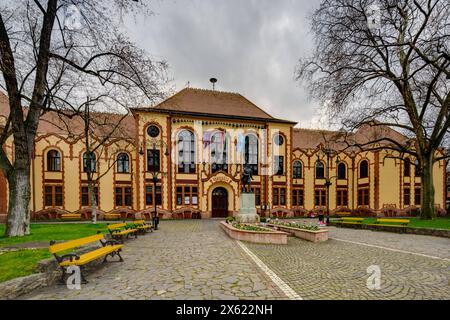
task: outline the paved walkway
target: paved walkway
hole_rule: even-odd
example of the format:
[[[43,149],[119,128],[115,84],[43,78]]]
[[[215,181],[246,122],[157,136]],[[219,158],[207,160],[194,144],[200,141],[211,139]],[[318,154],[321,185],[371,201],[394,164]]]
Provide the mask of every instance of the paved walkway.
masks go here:
[[[327,243],[315,244],[290,237],[288,245],[265,245],[237,242],[227,237],[215,220],[188,220],[184,221],[162,221],[160,231],[127,242],[123,254],[125,263],[109,263],[88,276],[89,283],[80,290],[69,290],[62,286],[50,287],[23,297],[27,299],[284,299],[288,298],[319,299],[450,299],[450,239],[413,235],[406,235],[339,228],[330,228],[331,238]],[[381,271],[381,286],[379,290],[367,289],[367,268],[373,265],[379,266]]]
[[[89,283],[80,290],[69,290],[64,286],[55,286],[38,291],[21,298],[30,299],[181,299],[285,299],[286,297],[282,292],[254,263],[243,250],[220,229],[218,221],[210,220],[187,220],[185,221],[161,221],[159,230],[150,234],[126,241],[122,256],[126,260],[122,263],[109,263],[87,276]]]

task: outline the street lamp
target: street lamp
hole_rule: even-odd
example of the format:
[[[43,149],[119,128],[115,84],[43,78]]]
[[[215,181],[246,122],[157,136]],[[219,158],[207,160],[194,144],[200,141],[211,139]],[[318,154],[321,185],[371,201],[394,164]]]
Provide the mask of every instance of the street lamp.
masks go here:
[[[153,171],[151,172],[152,176],[153,188],[154,200],[153,198],[154,206],[154,212],[152,216],[153,225],[155,230],[158,230],[159,218],[157,212],[156,189],[158,180],[158,176],[161,172],[159,169],[158,171],[155,162],[155,158],[157,146],[159,148],[166,148],[164,155],[169,157],[170,153],[167,144],[162,140],[153,139],[149,141],[152,146],[153,156]],[[141,146],[140,152],[139,153],[143,156],[145,151]],[[159,159],[160,165],[158,166],[160,169],[161,163],[161,159]],[[145,165],[143,169],[145,170]],[[147,158],[147,164],[148,160]],[[145,177],[145,171],[144,175]],[[148,168],[148,163],[147,167]]]
[[[337,166],[341,161],[338,154],[338,151],[335,150],[328,147],[325,148],[320,148],[318,153],[317,154],[317,162],[318,162],[322,161],[321,160],[320,154],[321,155],[326,157],[326,175],[325,179],[326,193],[327,198],[326,201],[326,224],[328,225],[330,221],[329,222],[330,210],[329,206],[330,194],[330,186],[332,185],[331,180],[338,177],[334,176],[330,177],[330,159],[335,157],[337,156],[336,162]],[[323,222],[323,215],[319,215],[319,220]]]

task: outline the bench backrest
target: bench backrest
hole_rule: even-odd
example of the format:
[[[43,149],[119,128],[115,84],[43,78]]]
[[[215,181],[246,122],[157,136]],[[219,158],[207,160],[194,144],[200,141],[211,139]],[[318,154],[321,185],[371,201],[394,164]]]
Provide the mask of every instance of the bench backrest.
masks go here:
[[[136,220],[132,222],[135,224],[139,224],[137,225],[144,224],[145,224],[145,220]]]
[[[120,223],[118,224],[111,224],[107,226],[109,230],[113,230],[122,228],[127,226],[127,224],[125,223]]]
[[[353,218],[345,217],[341,219],[344,221],[352,221],[361,222],[365,219],[363,218]]]
[[[382,223],[394,223],[409,224],[410,220],[406,219],[384,219],[380,218],[382,219],[377,219],[377,222]]]
[[[103,234],[99,234],[91,236],[74,240],[67,241],[62,243],[59,243],[49,246],[49,252],[53,254],[70,249],[82,246],[91,243],[98,241],[104,238]]]

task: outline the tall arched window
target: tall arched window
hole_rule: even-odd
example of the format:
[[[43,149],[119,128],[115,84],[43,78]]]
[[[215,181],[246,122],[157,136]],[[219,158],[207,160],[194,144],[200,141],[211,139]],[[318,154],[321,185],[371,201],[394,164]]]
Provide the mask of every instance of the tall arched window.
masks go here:
[[[252,173],[254,176],[258,175],[258,140],[256,136],[252,134],[250,135],[245,136],[245,164],[250,166],[252,169]]]
[[[130,172],[129,163],[129,157],[127,153],[120,153],[117,158],[117,172],[120,173],[128,173]]]
[[[91,152],[90,155],[91,155],[89,158],[88,153],[89,152],[85,152],[83,155],[83,172],[96,172],[96,157],[95,153]]]
[[[346,179],[346,167],[345,163],[342,162],[338,164],[337,171],[337,175],[338,179]]]
[[[196,164],[195,157],[196,159],[195,152],[195,137],[193,132],[186,130],[182,130],[178,135],[178,173],[194,174],[196,171],[195,163]]]
[[[211,140],[210,148],[211,152],[211,158],[212,174],[219,171],[223,171],[228,172],[228,155],[227,150],[228,146],[227,135],[223,132],[217,132],[212,135]]]
[[[420,164],[419,160],[416,159],[414,164],[415,166],[415,176],[418,177],[421,175],[421,171]]]
[[[296,179],[301,179],[302,177],[302,163],[299,161],[294,161],[293,166],[293,178]]]
[[[411,173],[411,165],[409,157],[408,159],[407,157],[404,161],[404,167],[403,174],[404,172],[404,177],[410,177]]]
[[[369,175],[369,166],[367,161],[366,160],[362,160],[364,161],[361,161],[359,171],[359,177],[362,178],[367,178]]]
[[[323,162],[319,161],[317,161],[316,164],[316,179],[324,179],[325,177],[325,170]]]
[[[59,151],[55,150],[49,150],[47,153],[47,171],[57,172],[61,171],[61,156]]]

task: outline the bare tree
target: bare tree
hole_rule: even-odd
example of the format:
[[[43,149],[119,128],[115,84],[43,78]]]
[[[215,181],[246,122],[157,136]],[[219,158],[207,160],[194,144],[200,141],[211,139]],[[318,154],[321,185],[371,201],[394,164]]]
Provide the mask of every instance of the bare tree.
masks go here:
[[[446,0],[324,0],[312,16],[312,29],[315,39],[314,55],[310,58],[301,59],[296,75],[298,80],[306,81],[313,97],[320,100],[333,116],[342,120],[346,128],[350,130],[364,126],[368,128],[394,128],[408,139],[396,139],[384,134],[390,130],[376,130],[379,134],[360,143],[352,141],[367,150],[380,148],[398,151],[399,157],[409,156],[418,162],[422,183],[421,218],[430,219],[435,216],[433,173],[433,164],[448,157],[440,149],[447,136],[450,124],[450,57],[449,53],[450,37],[450,2]]]
[[[107,1],[85,0],[5,0],[0,5],[0,69],[2,76],[0,85],[8,94],[10,111],[4,128],[0,133],[0,141],[2,146],[11,135],[14,143],[14,159],[9,159],[3,149],[0,147],[0,166],[8,179],[9,193],[8,218],[6,232],[6,236],[21,236],[29,233],[30,169],[32,151],[40,118],[45,112],[54,111],[65,113],[82,104],[87,95],[98,96],[97,92],[90,92],[100,88],[106,92],[112,92],[128,99],[128,103],[137,106],[143,103],[154,102],[163,96],[161,89],[165,79],[166,62],[162,61],[154,61],[123,34],[119,20],[120,15],[141,13],[150,14],[147,1],[116,0]],[[77,90],[73,90],[73,82],[85,85],[76,86]]]

